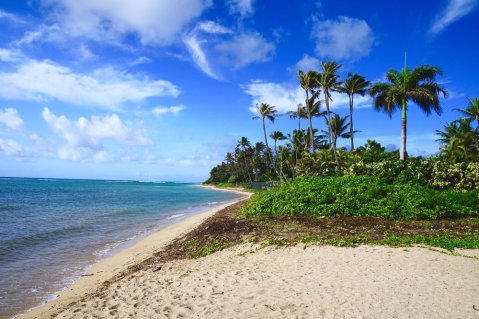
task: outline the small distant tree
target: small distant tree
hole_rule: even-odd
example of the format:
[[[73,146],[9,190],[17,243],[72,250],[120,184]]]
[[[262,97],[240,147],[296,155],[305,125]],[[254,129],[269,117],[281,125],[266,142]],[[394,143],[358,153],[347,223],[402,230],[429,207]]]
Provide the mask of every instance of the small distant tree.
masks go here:
[[[261,104],[256,104],[256,108],[259,115],[253,117],[253,119],[261,119],[262,121],[262,126],[264,135],[264,139],[266,147],[266,151],[269,157],[272,166],[274,164],[273,163],[271,155],[266,132],[265,119],[267,119],[274,123],[275,120],[278,115],[278,113],[275,106],[272,106],[268,104],[264,103],[259,103]]]

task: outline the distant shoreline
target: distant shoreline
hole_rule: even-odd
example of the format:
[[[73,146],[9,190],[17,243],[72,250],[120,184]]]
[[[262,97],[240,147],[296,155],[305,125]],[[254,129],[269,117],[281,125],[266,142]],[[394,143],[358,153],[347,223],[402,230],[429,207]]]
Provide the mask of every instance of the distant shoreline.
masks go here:
[[[243,188],[235,187],[230,187],[220,188],[216,186],[212,185],[209,185],[201,184],[198,186],[205,188],[211,189],[219,191],[232,192],[244,195],[249,197],[250,196],[254,193],[250,192]]]

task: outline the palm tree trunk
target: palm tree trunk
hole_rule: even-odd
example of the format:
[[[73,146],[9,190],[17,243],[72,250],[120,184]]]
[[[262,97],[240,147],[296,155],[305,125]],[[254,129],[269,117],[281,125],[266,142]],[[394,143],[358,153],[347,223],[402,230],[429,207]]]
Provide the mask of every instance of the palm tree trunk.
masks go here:
[[[402,101],[402,124],[401,143],[400,156],[400,160],[404,161],[406,159],[407,155],[406,146],[407,126],[407,114],[406,101],[404,98]]]
[[[266,147],[266,151],[268,155],[270,162],[271,165],[274,170],[279,177],[280,179],[281,177],[278,172],[276,168],[276,166],[271,155],[271,150],[270,150],[268,142],[267,137],[266,131],[264,118],[262,118],[262,122],[263,128],[264,136]]]
[[[307,90],[306,91],[306,103],[307,113],[309,124],[310,143],[310,150],[312,155],[314,152],[314,140],[313,129],[312,125],[311,112],[309,100],[309,94]]]
[[[246,174],[248,178],[250,183],[252,183],[252,180],[250,172],[250,168],[247,162],[246,157],[247,152],[246,151],[246,147],[243,147],[244,157],[243,164],[244,162],[244,170],[242,171],[246,171]]]
[[[294,140],[295,142],[294,135],[294,131],[293,134],[293,145],[295,148],[295,163],[293,173],[293,179],[294,177],[294,172],[297,166],[298,160],[298,149],[296,144],[295,146]],[[298,115],[298,135],[301,130],[301,118],[299,112]]]
[[[351,151],[354,151],[354,147],[353,124],[353,102],[354,104],[353,98],[353,94],[350,94],[350,130],[351,148],[350,152]]]
[[[311,155],[312,154],[314,153],[314,136],[312,126],[312,118],[310,112],[308,115],[309,126],[310,142]]]
[[[340,166],[338,158],[336,152],[336,147],[335,143],[332,143],[332,137],[331,122],[331,118],[329,108],[329,92],[325,91],[327,92],[324,92],[325,96],[326,105],[328,117],[328,122],[329,140],[330,144],[333,151],[334,156],[337,168],[339,169]]]
[[[331,118],[329,104],[329,92],[327,91],[324,92],[325,97],[326,107],[328,118],[328,140],[331,147],[332,145],[332,137],[331,122]]]
[[[264,136],[265,143],[266,147],[266,151],[268,155],[269,159],[272,165],[272,161],[270,151],[269,145],[268,143],[266,131],[264,118],[262,118],[262,124]]]

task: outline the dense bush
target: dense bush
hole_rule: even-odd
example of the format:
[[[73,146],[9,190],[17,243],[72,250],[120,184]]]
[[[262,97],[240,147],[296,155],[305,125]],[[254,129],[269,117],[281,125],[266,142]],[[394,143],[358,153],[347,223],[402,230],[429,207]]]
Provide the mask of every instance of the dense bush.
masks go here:
[[[360,216],[374,216],[395,219],[426,219],[449,218],[472,216],[479,216],[479,192],[475,191],[459,192],[451,190],[444,190],[440,191],[419,183],[390,183],[377,177],[359,176],[344,176],[340,177],[330,177],[300,178],[276,188],[254,195],[241,212],[245,217],[265,215],[316,215],[320,216],[337,215]]]
[[[344,170],[344,175],[359,176],[376,176],[388,182],[397,182],[404,183],[412,181],[427,184],[437,189],[447,189],[452,188],[458,190],[479,190],[479,163],[475,162],[451,164],[436,158],[429,158],[425,159],[415,158],[410,158],[403,162],[398,159],[392,160],[385,160],[378,162],[367,163],[363,161],[359,161],[351,164]]]

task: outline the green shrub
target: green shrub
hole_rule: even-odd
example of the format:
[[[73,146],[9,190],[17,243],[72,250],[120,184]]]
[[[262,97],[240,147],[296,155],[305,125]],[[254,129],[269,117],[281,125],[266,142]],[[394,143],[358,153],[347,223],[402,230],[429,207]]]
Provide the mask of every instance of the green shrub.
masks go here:
[[[429,158],[424,160],[420,164],[420,168],[424,173],[426,180],[426,182],[435,188],[442,189],[453,188],[457,190],[472,190],[474,189],[479,190],[479,162],[459,163],[453,164],[434,158]]]
[[[300,178],[276,188],[254,195],[241,212],[245,217],[265,215],[310,215],[327,216],[336,215],[359,216],[372,216],[396,219],[429,219],[462,217],[479,215],[479,192],[475,191],[461,192],[450,190],[436,190],[428,186],[416,182],[404,183],[391,183],[377,177],[359,176],[344,176],[340,177],[330,177]]]
[[[351,163],[343,172],[344,175],[353,176],[374,176],[391,183],[402,183],[415,182],[423,184],[428,184],[434,188],[439,189],[472,190],[479,190],[479,163],[475,162],[452,164],[436,158],[429,158],[425,159],[415,158],[410,158],[403,162],[398,159],[393,160],[389,159],[377,162],[373,162],[369,163],[361,160]]]

